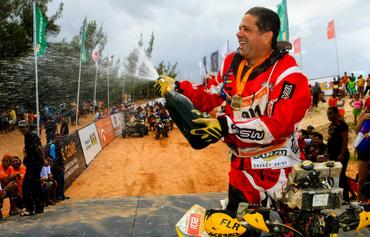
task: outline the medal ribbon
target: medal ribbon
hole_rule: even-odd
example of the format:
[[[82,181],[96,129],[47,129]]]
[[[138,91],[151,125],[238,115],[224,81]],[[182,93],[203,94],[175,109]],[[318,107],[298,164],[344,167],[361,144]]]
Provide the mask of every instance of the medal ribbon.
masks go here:
[[[237,95],[241,96],[242,93],[244,89],[245,85],[248,80],[250,75],[254,69],[260,65],[270,56],[273,51],[272,51],[266,55],[262,58],[254,65],[250,68],[248,70],[242,79],[241,81],[241,78],[240,80],[243,69],[247,62],[244,58],[239,65],[237,73],[236,81],[237,83]]]

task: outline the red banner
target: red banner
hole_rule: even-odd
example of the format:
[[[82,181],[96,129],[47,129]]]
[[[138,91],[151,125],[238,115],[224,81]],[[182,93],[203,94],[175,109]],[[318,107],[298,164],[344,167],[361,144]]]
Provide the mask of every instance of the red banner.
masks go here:
[[[328,39],[332,39],[335,38],[335,33],[334,20],[333,20],[328,23],[327,32],[327,37]]]
[[[107,145],[112,141],[115,139],[115,133],[112,124],[110,116],[108,116],[104,118],[96,121],[95,123],[99,138],[100,139],[101,147],[105,147]]]
[[[293,41],[294,51],[295,54],[299,54],[301,51],[301,40],[302,39],[298,38],[297,39]]]

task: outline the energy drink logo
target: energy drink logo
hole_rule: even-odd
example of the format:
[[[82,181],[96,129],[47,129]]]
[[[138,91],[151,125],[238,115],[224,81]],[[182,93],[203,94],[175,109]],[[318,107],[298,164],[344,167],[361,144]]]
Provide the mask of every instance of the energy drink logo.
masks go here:
[[[93,133],[89,135],[90,141],[92,145],[93,145],[97,144],[97,140],[96,135],[97,134]]]
[[[287,156],[288,153],[287,150],[275,150],[273,151],[256,156],[251,157],[254,159],[262,159],[266,162],[270,162],[277,158],[277,157],[282,156]]]
[[[189,235],[193,235],[195,236],[199,234],[199,230],[201,219],[201,215],[194,213],[192,214],[191,214],[189,218],[188,229],[188,233]]]

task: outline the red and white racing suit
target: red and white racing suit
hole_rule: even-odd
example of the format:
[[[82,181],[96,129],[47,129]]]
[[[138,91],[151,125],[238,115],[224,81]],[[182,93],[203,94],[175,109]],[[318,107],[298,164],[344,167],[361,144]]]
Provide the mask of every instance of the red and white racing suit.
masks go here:
[[[311,105],[311,98],[307,78],[298,67],[293,57],[287,54],[267,65],[267,60],[261,66],[266,65],[253,76],[254,71],[246,83],[241,95],[242,103],[240,110],[234,110],[230,105],[230,98],[237,93],[236,78],[238,67],[242,58],[239,53],[231,53],[226,58],[218,74],[205,85],[196,86],[187,81],[179,82],[179,90],[194,103],[195,108],[203,112],[208,112],[223,104],[225,108],[223,113],[217,115],[224,134],[223,141],[228,144],[232,151],[231,169],[229,173],[229,180],[230,188],[236,188],[243,196],[244,201],[251,203],[260,204],[267,194],[274,199],[274,191],[280,190],[285,183],[292,166],[301,160],[297,139],[296,129],[298,124],[305,115]],[[247,72],[246,65],[241,76]],[[229,191],[229,203],[230,201],[230,189]]]

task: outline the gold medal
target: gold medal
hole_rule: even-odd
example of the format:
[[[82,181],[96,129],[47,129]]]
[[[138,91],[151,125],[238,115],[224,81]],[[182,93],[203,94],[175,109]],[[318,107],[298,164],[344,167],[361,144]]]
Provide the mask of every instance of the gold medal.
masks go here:
[[[239,111],[241,109],[242,101],[242,97],[239,95],[238,94],[234,95],[231,99],[231,103],[230,105],[233,110]]]

